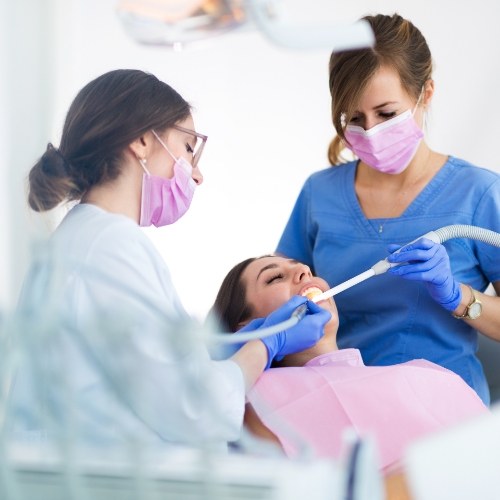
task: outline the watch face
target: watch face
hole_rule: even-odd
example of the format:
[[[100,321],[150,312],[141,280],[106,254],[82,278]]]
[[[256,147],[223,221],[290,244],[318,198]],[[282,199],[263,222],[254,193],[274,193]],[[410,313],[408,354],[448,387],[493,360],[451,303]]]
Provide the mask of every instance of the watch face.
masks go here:
[[[481,315],[482,311],[482,305],[480,302],[476,302],[469,306],[468,313],[468,317],[471,319],[476,319]]]

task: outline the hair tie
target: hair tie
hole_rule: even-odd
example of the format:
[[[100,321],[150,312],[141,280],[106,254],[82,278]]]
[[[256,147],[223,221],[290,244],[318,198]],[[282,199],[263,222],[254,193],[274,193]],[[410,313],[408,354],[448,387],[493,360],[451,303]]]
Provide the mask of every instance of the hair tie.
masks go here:
[[[65,165],[67,164],[67,161],[63,154],[61,152],[59,148],[54,147],[52,143],[48,143],[48,149],[51,149],[58,155]]]
[[[46,174],[51,175],[57,175],[62,169],[66,173],[69,171],[68,166],[69,164],[64,156],[58,148],[54,147],[52,143],[49,142],[47,146],[46,155],[48,152],[48,156],[42,163],[42,169]],[[55,160],[54,155],[58,158],[59,161]],[[51,163],[50,157],[54,158]],[[55,166],[54,162],[57,164]]]

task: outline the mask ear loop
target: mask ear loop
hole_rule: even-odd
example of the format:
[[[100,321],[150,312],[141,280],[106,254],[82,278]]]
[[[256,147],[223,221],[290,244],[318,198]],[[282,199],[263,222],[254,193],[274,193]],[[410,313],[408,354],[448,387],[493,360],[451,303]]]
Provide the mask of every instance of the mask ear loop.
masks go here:
[[[152,132],[161,145],[163,146],[174,160],[176,162],[180,161],[179,160],[179,159],[174,156],[171,152],[168,147],[159,136],[153,128],[152,131]]]
[[[413,117],[415,113],[422,98],[424,94],[425,88],[425,83],[424,83],[414,108],[412,112]],[[427,121],[427,114],[424,107],[423,113],[423,117],[422,130],[426,131]]]
[[[425,85],[423,85],[420,93],[414,108],[412,112],[412,116],[414,115],[417,109],[422,97],[424,93],[425,87]]]
[[[147,175],[151,175],[149,171],[146,166],[147,162],[148,161],[144,158],[138,158],[138,160],[141,166]]]

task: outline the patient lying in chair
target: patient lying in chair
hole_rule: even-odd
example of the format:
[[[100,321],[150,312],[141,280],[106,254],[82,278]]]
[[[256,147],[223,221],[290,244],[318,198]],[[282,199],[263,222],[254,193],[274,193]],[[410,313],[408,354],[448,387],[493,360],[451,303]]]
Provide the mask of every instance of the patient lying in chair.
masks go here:
[[[342,450],[342,437],[346,429],[351,428],[361,437],[368,435],[373,436],[378,451],[380,467],[385,473],[398,469],[405,450],[411,442],[427,434],[438,431],[488,411],[476,393],[456,374],[431,362],[421,359],[390,366],[365,366],[358,349],[338,349],[336,342],[338,315],[334,299],[328,299],[317,304],[331,312],[332,318],[325,328],[324,335],[316,345],[304,351],[285,357],[262,375],[249,394],[245,422],[248,428],[258,435],[278,442],[289,457],[296,456],[304,443],[310,446],[318,457],[339,458]],[[312,275],[308,267],[296,261],[276,256],[246,259],[235,266],[225,278],[218,293],[212,312],[224,327],[234,332],[256,318],[265,317],[294,295],[313,296],[330,288],[325,281]]]

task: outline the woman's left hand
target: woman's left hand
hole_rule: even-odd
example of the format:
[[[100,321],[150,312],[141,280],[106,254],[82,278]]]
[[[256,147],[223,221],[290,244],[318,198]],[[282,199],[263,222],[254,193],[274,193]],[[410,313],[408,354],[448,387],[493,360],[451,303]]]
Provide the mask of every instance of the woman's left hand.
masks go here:
[[[388,248],[391,253],[388,258],[388,262],[402,264],[391,268],[389,272],[409,280],[424,281],[433,299],[447,310],[454,311],[460,303],[462,294],[460,284],[455,280],[451,271],[449,257],[444,246],[426,238],[422,238],[404,247],[391,244]]]

